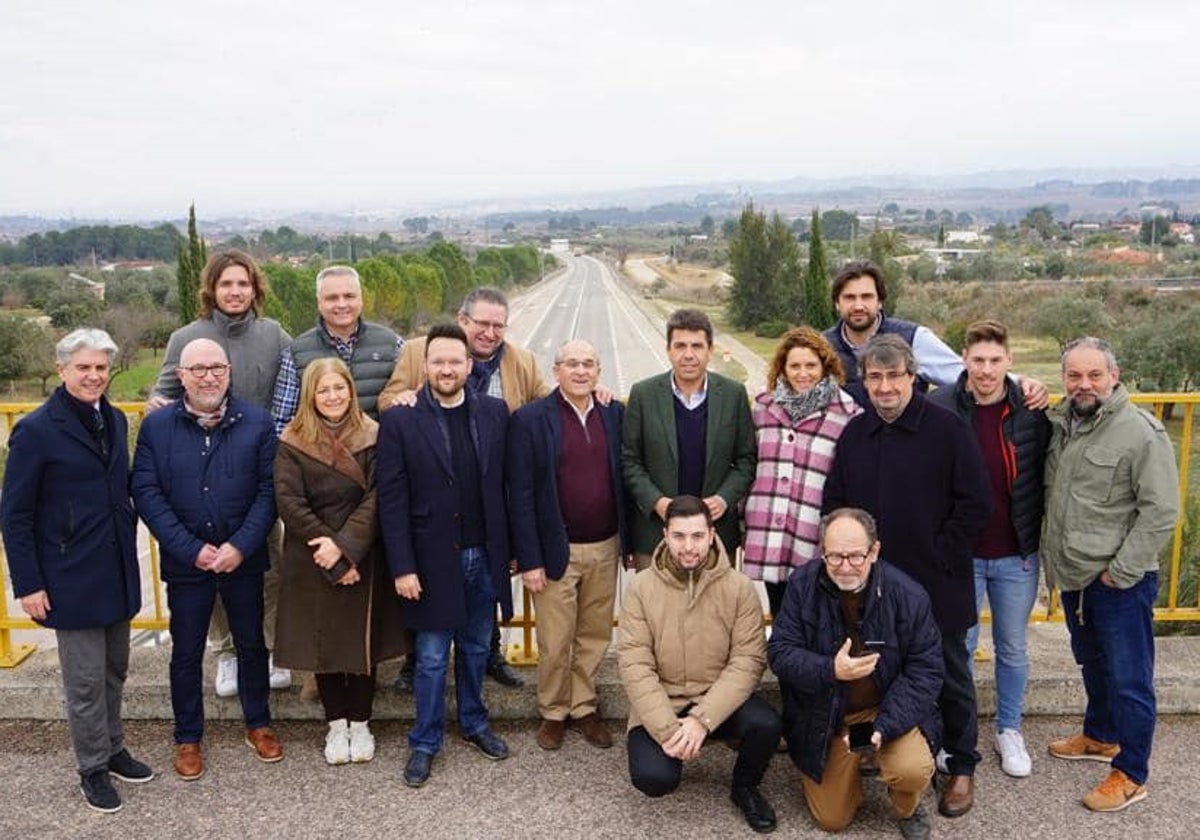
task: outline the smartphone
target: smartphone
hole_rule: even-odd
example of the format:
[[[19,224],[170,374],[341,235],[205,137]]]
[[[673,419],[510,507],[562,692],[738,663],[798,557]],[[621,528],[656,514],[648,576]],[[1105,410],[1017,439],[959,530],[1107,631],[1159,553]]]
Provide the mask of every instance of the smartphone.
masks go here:
[[[873,751],[874,747],[871,741],[874,731],[874,722],[854,723],[849,726],[849,748],[851,752],[868,752]]]

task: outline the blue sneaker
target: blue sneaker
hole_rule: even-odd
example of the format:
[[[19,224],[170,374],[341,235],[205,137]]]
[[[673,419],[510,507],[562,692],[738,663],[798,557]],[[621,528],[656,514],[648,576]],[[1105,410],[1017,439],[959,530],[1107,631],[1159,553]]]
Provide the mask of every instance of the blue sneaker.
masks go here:
[[[506,759],[510,753],[506,743],[489,729],[485,729],[473,735],[464,736],[464,740],[474,747],[488,759],[496,761]]]
[[[419,751],[412,751],[408,759],[403,774],[403,781],[407,786],[415,788],[420,787],[429,780],[433,756],[428,753]]]

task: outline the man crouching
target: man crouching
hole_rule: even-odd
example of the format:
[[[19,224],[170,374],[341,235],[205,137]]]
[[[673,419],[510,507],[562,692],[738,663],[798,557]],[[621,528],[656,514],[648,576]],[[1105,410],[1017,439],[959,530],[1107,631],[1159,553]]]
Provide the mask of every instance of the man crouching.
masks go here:
[[[823,562],[804,565],[792,574],[768,647],[770,663],[784,693],[789,754],[801,772],[804,795],[815,822],[829,832],[848,827],[864,797],[860,779],[860,756],[875,756],[904,838],[929,838],[931,823],[920,801],[935,768],[926,734],[937,728],[936,700],[941,689],[943,669],[940,635],[923,588],[893,566],[879,562],[880,546],[873,517],[858,508],[839,508],[822,518],[819,532]]]
[[[754,693],[765,668],[765,643],[762,606],[750,580],[730,566],[724,547],[717,541],[709,509],[695,496],[679,496],[668,504],[663,540],[655,550],[650,567],[637,575],[626,592],[619,627],[617,655],[621,680],[630,702],[627,748],[632,784],[646,795],[656,797],[673,792],[680,784],[683,762],[696,758],[708,737],[740,740],[730,796],[755,831],[770,832],[777,826],[774,811],[758,789],[780,738],[782,725],[776,710]]]

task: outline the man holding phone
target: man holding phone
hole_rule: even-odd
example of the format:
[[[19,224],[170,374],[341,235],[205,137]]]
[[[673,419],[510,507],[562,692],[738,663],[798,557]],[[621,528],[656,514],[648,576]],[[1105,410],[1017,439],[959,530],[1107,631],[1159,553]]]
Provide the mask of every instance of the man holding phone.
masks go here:
[[[800,771],[806,801],[816,823],[826,831],[841,831],[850,824],[863,798],[859,767],[862,754],[876,757],[904,838],[929,838],[930,820],[920,801],[935,768],[929,744],[940,723],[935,709],[943,678],[941,639],[925,590],[905,574],[885,562],[879,562],[880,548],[875,521],[865,510],[841,507],[822,518],[819,531],[823,562],[806,564],[793,572],[768,645],[768,659],[785,697],[784,731],[792,759]]]

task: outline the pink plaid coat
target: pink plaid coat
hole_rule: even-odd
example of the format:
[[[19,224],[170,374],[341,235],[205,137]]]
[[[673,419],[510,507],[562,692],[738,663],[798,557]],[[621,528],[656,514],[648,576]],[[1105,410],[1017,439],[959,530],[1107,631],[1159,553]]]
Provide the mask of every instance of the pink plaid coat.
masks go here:
[[[784,584],[793,569],[818,556],[818,528],[826,476],[831,466],[837,441],[849,420],[863,411],[848,394],[840,388],[828,407],[805,417],[796,425],[767,391],[755,397],[752,413],[756,434],[758,459],[755,478],[745,503],[744,573],[752,579]]]

